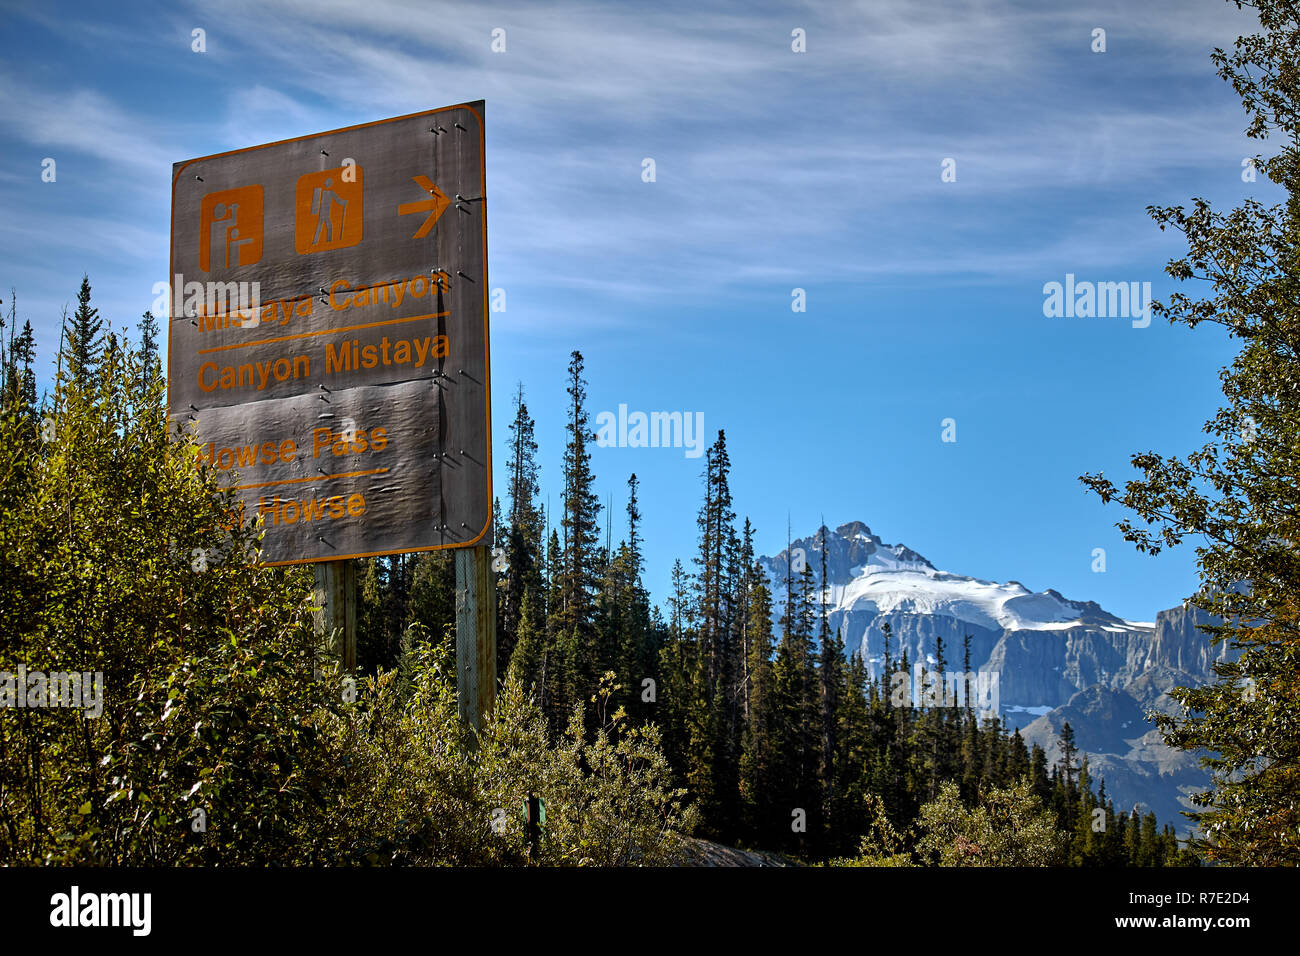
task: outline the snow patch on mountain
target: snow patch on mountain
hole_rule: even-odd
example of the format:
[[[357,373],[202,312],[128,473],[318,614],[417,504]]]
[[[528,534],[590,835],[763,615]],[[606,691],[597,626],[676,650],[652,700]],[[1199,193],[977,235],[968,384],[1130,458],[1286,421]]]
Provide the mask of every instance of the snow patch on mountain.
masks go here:
[[[1213,664],[1236,653],[1212,643],[1202,629],[1209,619],[1186,606],[1159,612],[1154,622],[1124,620],[1090,601],[1069,600],[1053,589],[1035,592],[1017,581],[996,582],[941,570],[907,545],[886,543],[861,521],[799,539],[775,557],[759,559],[771,584],[774,626],[784,616],[788,574],[798,594],[803,566],[813,575],[813,601],[825,607],[828,628],[842,639],[846,655],[862,657],[871,680],[882,679],[888,647],[890,667],[898,668],[903,658],[935,667],[941,644],[946,670],[969,669],[998,675],[1001,714],[1007,728],[1023,728],[1026,743],[1040,743],[1056,761],[1056,740],[1067,718],[1095,774],[1106,778],[1108,792],[1125,811],[1138,804],[1155,808],[1161,820],[1188,827],[1177,811],[1191,806],[1186,797],[1208,779],[1192,755],[1165,747],[1145,714],[1153,709],[1168,712],[1177,705],[1167,696],[1171,688],[1201,685],[1215,680]]]
[[[787,566],[794,578],[804,563],[812,570],[815,587],[823,592],[828,611],[877,615],[906,614],[944,616],[991,631],[1018,630],[1061,630],[1086,624],[1122,632],[1134,628],[1153,629],[1153,624],[1125,621],[1103,610],[1093,602],[1070,601],[1054,590],[1033,592],[1017,581],[1001,583],[938,570],[925,557],[904,545],[886,544],[862,522],[850,522],[833,532],[826,528],[827,582],[821,582],[821,534],[800,540],[774,558],[762,560],[770,580],[777,617],[784,611]]]

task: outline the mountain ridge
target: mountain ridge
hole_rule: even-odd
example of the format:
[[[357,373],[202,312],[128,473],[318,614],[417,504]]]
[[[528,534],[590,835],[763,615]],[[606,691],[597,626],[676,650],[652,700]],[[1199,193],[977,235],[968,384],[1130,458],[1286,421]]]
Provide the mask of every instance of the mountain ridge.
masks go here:
[[[884,624],[891,625],[890,659],[895,665],[906,651],[910,661],[935,665],[941,639],[948,671],[962,670],[963,640],[970,640],[970,669],[998,674],[998,712],[1010,729],[1016,727],[1029,746],[1039,742],[1053,762],[1060,757],[1056,738],[1067,719],[1095,777],[1103,776],[1118,808],[1147,807],[1185,834],[1189,823],[1178,811],[1192,809],[1188,796],[1208,781],[1194,755],[1168,748],[1145,715],[1151,711],[1172,712],[1169,689],[1213,682],[1212,663],[1232,655],[1227,646],[1215,646],[1200,629],[1210,618],[1188,604],[1158,612],[1152,622],[1125,620],[1090,600],[1071,600],[1052,587],[1035,593],[1014,579],[1001,583],[942,570],[905,544],[888,544],[864,522],[854,520],[825,531],[827,586],[821,580],[821,529],[774,556],[758,558],[772,586],[774,623],[778,623],[785,610],[787,567],[794,579],[806,564],[814,579],[814,593],[823,592],[828,624],[844,640],[845,654],[862,656],[873,679],[879,679],[885,666]]]

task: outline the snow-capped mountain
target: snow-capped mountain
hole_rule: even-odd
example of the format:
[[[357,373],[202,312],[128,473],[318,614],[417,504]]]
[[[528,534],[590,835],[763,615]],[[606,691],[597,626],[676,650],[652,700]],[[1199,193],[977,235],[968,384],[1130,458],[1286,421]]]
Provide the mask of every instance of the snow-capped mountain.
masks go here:
[[[910,660],[935,665],[941,639],[946,671],[963,671],[963,641],[970,638],[970,669],[998,674],[998,707],[1009,728],[1020,727],[1027,743],[1040,742],[1053,758],[1060,725],[1068,719],[1092,765],[1106,777],[1108,791],[1118,800],[1148,804],[1164,822],[1185,825],[1177,811],[1191,805],[1178,797],[1201,785],[1204,778],[1193,757],[1166,749],[1143,713],[1173,706],[1165,692],[1175,686],[1214,681],[1211,663],[1226,653],[1195,627],[1204,621],[1185,608],[1159,612],[1154,622],[1127,621],[1088,601],[1072,600],[1051,589],[1035,592],[1016,581],[996,582],[936,569],[925,557],[902,544],[887,544],[860,521],[825,530],[825,602],[830,627],[839,633],[847,654],[863,656],[875,678],[884,666],[884,624],[888,621],[892,634],[890,653],[895,665],[905,650]],[[823,590],[821,536],[817,533],[793,542],[785,552],[760,560],[772,585],[775,623],[785,611],[787,572],[797,583],[800,567],[808,565],[818,592]]]

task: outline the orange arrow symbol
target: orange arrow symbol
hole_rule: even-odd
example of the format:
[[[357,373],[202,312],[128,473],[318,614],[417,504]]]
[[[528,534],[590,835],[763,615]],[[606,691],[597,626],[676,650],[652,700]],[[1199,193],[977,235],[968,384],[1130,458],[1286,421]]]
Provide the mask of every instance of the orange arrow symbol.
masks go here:
[[[424,191],[430,194],[431,198],[417,202],[399,204],[398,214],[403,215],[422,212],[429,212],[429,216],[424,221],[412,238],[421,238],[427,235],[441,215],[451,203],[450,199],[444,194],[425,175],[411,177]]]

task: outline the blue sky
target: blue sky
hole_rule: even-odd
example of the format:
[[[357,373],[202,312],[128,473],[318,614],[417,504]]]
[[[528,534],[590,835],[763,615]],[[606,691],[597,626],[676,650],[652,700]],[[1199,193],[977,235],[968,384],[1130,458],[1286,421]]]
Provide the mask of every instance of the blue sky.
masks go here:
[[[1126,478],[1133,451],[1190,451],[1219,401],[1217,372],[1233,351],[1218,327],[1133,326],[1127,318],[1045,318],[1043,284],[1054,281],[1150,282],[1157,300],[1173,287],[1162,267],[1184,247],[1150,222],[1144,207],[1205,197],[1226,208],[1251,194],[1273,202],[1272,186],[1241,181],[1241,159],[1257,152],[1232,89],[1215,75],[1208,54],[1258,24],[1222,0],[1054,4],[888,0],[808,4],[437,3],[234,0],[222,3],[0,4],[7,55],[0,67],[0,262],[5,312],[16,287],[19,319],[32,319],[44,364],[84,270],[102,316],[132,329],[167,274],[171,164],[180,160],[460,102],[486,99],[490,284],[506,291],[506,310],[492,316],[495,445],[501,462],[516,381],[538,422],[544,493],[558,501],[567,354],[576,347],[586,356],[591,409],[702,412],[709,438],[726,429],[737,512],[754,520],[761,552],[783,549],[788,515],[797,537],[857,518],[948,570],[1093,600],[1129,619],[1148,620],[1195,589],[1191,548],[1152,558],[1136,554],[1112,526],[1124,513],[1087,495],[1076,477],[1089,470]],[[593,454],[602,500],[613,499],[615,540],[624,528],[625,480],[638,473],[647,528],[648,585],[662,602],[673,557],[693,555],[702,462],[681,449],[601,447]],[[41,181],[44,158],[56,159],[57,181]],[[1106,549],[1106,573],[1093,572],[1093,549]],[[806,312],[791,311],[793,289],[805,290]],[[940,440],[946,418],[956,421],[956,442]],[[193,30],[205,30],[206,52],[192,51]],[[1096,28],[1105,30],[1105,53],[1092,52]],[[505,52],[492,51],[493,30],[504,30]],[[942,162],[951,158],[957,179],[941,181]],[[793,30],[803,30],[806,52],[793,52]],[[643,181],[644,159],[654,159],[655,181]]]

